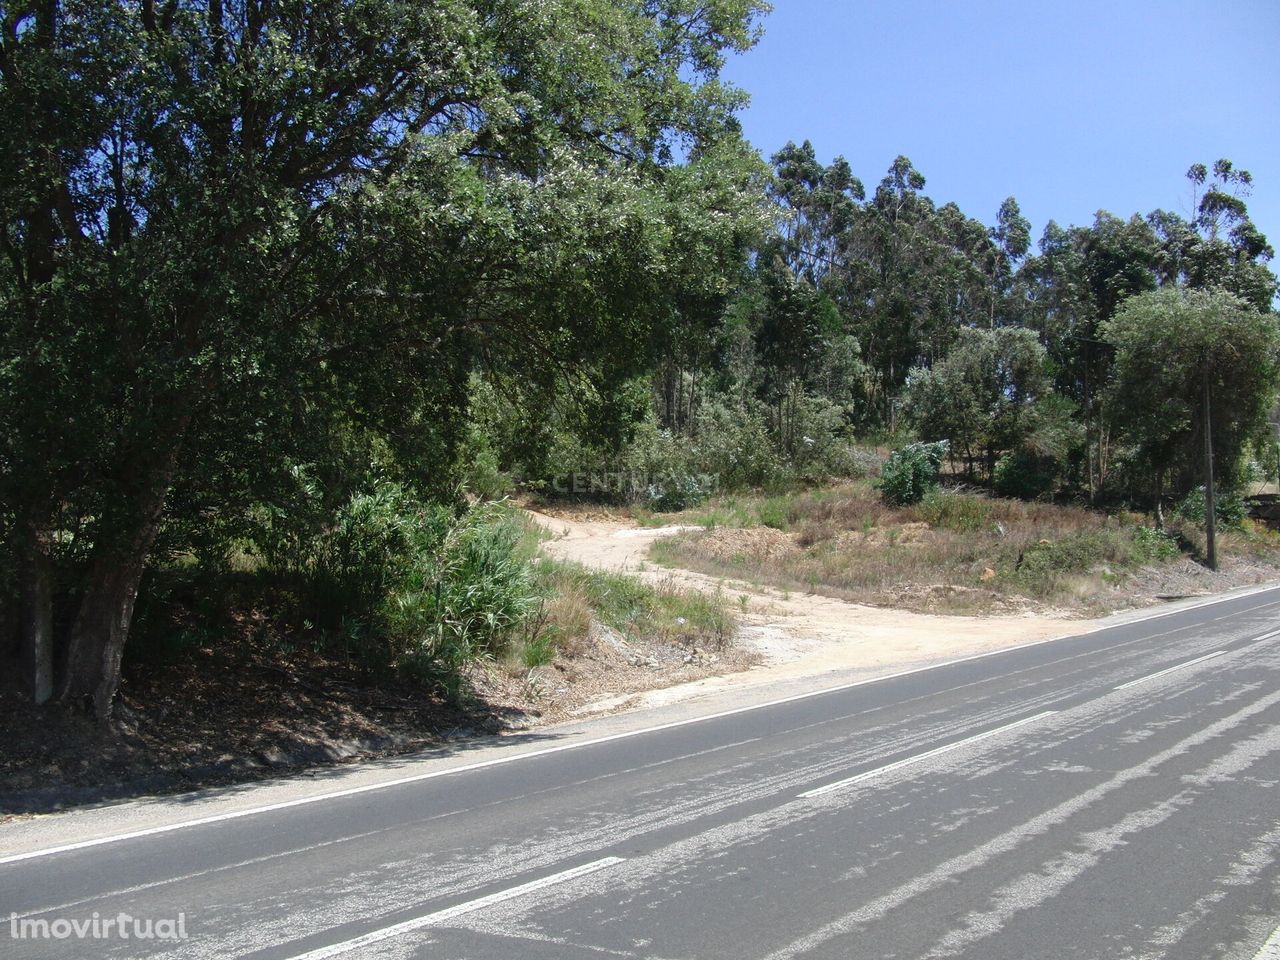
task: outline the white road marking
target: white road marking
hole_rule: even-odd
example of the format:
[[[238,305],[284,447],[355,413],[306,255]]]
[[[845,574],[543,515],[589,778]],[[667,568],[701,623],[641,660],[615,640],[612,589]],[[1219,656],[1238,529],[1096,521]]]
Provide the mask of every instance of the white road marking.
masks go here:
[[[1220,650],[1201,657],[1175,665],[1120,685],[1113,689],[1117,690],[1123,690],[1185,668],[1227,654],[1227,650]]]
[[[1065,634],[884,675],[837,685],[760,703],[629,731],[492,759],[430,772],[223,813],[0,857],[0,866],[61,853],[168,833],[185,829],[382,790],[518,761],[602,744],[764,709],[1009,653],[1067,639],[1084,637],[1088,634]],[[1144,623],[1265,592],[1276,588],[1267,585],[1244,593],[1236,593],[1177,610],[1166,611],[1137,620],[1100,629],[1104,630]],[[1155,638],[1145,637],[1133,642]]]
[[[584,876],[623,862],[625,858],[607,857],[599,860],[429,914],[390,926],[335,944],[293,956],[290,960],[322,960],[431,926],[438,925],[459,916],[499,903],[514,899],[525,894]]]
[[[1280,960],[1280,927],[1277,927],[1255,955],[1252,960]]]
[[[1108,780],[1064,801],[1056,806],[966,852],[962,853],[769,954],[764,960],[795,960],[840,937],[846,937],[918,896],[957,882],[958,878],[1018,848],[1028,841],[1041,837],[1129,784],[1154,776],[1161,767],[1172,760],[1184,758],[1190,750],[1208,744],[1239,726],[1243,722],[1280,704],[1280,691],[1257,700],[1229,716],[1214,722],[1136,765],[1118,772]],[[1219,760],[1204,769],[1205,777],[1230,775],[1237,765]],[[698,850],[684,850],[686,860],[696,857]]]
[[[843,789],[847,787],[964,747],[996,736],[1003,733],[1045,718],[1059,712],[1050,710],[1017,721],[1006,725],[911,757],[799,794],[799,798],[812,798]]]
[[[218,814],[0,857],[2,865],[108,844],[158,835],[180,830],[392,788],[505,764],[626,739],[760,710],[899,678],[1075,637],[1082,637],[1086,634],[1073,634],[1034,641],[940,663],[833,686],[760,703],[624,732],[495,758],[445,769]]]

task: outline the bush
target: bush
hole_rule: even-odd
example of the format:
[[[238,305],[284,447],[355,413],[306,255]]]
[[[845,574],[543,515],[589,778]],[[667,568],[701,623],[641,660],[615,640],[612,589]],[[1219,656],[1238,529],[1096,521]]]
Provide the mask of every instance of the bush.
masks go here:
[[[787,471],[769,431],[767,417],[759,405],[750,402],[744,407],[718,402],[710,402],[698,410],[696,421],[696,438],[693,445],[699,470],[716,477],[720,489],[771,488],[785,479]]]
[[[892,452],[883,465],[879,487],[883,500],[892,505],[907,505],[920,502],[928,491],[936,487],[941,464],[949,447],[945,440],[931,443],[913,443]]]
[[[338,646],[369,671],[392,669],[443,684],[452,695],[460,691],[459,672],[470,663],[495,657],[536,609],[541,597],[533,582],[529,552],[522,546],[523,529],[514,513],[503,503],[477,504],[458,516],[452,508],[421,503],[396,484],[384,483],[351,498],[325,533],[314,540],[306,554],[294,559],[303,586],[302,613],[329,646]]]
[[[919,518],[933,527],[963,532],[972,532],[991,528],[996,520],[991,500],[971,494],[945,492],[939,489],[932,489],[925,495],[917,511]]]
[[[644,504],[647,508],[656,512],[675,512],[695,506],[706,500],[712,492],[712,483],[705,477],[692,474],[673,474],[663,477],[652,477],[645,493]]]
[[[495,658],[523,622],[535,611],[541,598],[534,584],[529,557],[521,551],[523,528],[510,510],[501,504],[482,504],[467,511],[437,543],[426,543],[410,557],[410,563],[378,609],[392,645],[395,666],[411,674],[450,682],[468,663]]]
[[[379,606],[413,562],[416,554],[429,553],[444,537],[452,518],[448,508],[426,506],[414,500],[396,483],[378,483],[371,491],[355,494],[335,515],[328,529],[287,560],[287,565],[300,574],[305,584],[304,617],[331,638],[353,633],[362,637],[371,632],[378,635]],[[363,642],[357,646],[362,658],[387,661],[387,651],[370,651]]]
[[[1131,566],[1134,559],[1133,541],[1117,528],[1103,528],[1076,532],[1052,541],[1039,543],[1028,548],[1022,556],[1018,571],[1019,578],[1029,584],[1037,584],[1041,589],[1056,576],[1085,573],[1105,564],[1113,564],[1120,567]]]
[[[1059,464],[1051,458],[1039,456],[1029,449],[1019,448],[1001,457],[995,466],[994,485],[996,493],[1003,497],[1026,500],[1036,500],[1049,497],[1055,491],[1060,471]]]
[[[1133,530],[1133,539],[1138,561],[1144,563],[1155,563],[1176,558],[1180,553],[1177,539],[1161,530],[1143,526],[1139,526]]]
[[[1244,502],[1239,496],[1218,491],[1215,500],[1215,509],[1216,525],[1219,529],[1241,529],[1248,512]],[[1174,516],[1190,523],[1201,525],[1205,524],[1207,508],[1205,488],[1202,486],[1192,491],[1175,507]]]

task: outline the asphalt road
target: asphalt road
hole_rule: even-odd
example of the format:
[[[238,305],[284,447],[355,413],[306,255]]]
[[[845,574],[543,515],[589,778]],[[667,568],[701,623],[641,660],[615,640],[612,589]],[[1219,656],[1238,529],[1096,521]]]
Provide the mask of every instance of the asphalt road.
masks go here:
[[[0,957],[318,958],[327,956],[523,960],[968,957],[995,960],[1154,958],[1280,960],[1280,590],[1269,590],[1105,630],[701,720],[513,756],[265,809],[246,807],[184,825],[180,817],[134,837],[92,831],[93,820],[77,819],[73,845],[56,818],[0,836]],[[28,921],[99,922],[123,912],[153,921],[182,916],[186,940],[32,939]]]

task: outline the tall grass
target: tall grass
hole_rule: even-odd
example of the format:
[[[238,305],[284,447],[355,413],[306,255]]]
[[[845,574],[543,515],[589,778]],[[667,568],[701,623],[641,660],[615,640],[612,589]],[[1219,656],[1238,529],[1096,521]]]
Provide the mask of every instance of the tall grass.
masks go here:
[[[585,643],[593,619],[626,637],[646,642],[674,643],[720,650],[732,641],[736,628],[736,621],[723,597],[677,587],[671,584],[651,584],[630,575],[590,569],[577,563],[544,559],[538,566],[538,574],[546,593],[556,598],[552,603],[551,628],[560,644]]]

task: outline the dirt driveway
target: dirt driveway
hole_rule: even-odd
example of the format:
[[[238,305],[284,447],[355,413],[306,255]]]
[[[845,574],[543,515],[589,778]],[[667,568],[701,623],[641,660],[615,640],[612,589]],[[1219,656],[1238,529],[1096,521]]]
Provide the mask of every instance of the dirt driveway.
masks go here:
[[[627,572],[653,582],[724,594],[738,609],[742,623],[739,644],[760,654],[760,665],[746,673],[732,674],[642,695],[644,704],[659,704],[725,686],[753,685],[837,671],[863,671],[872,675],[973,655],[1035,640],[1094,630],[1093,622],[1032,615],[1001,617],[969,617],[923,614],[862,605],[822,596],[787,593],[734,580],[723,580],[686,570],[659,567],[647,560],[648,546],[658,538],[682,532],[688,527],[637,528],[618,521],[559,518],[529,510],[531,518],[553,535],[542,547],[547,554],[597,568]]]

